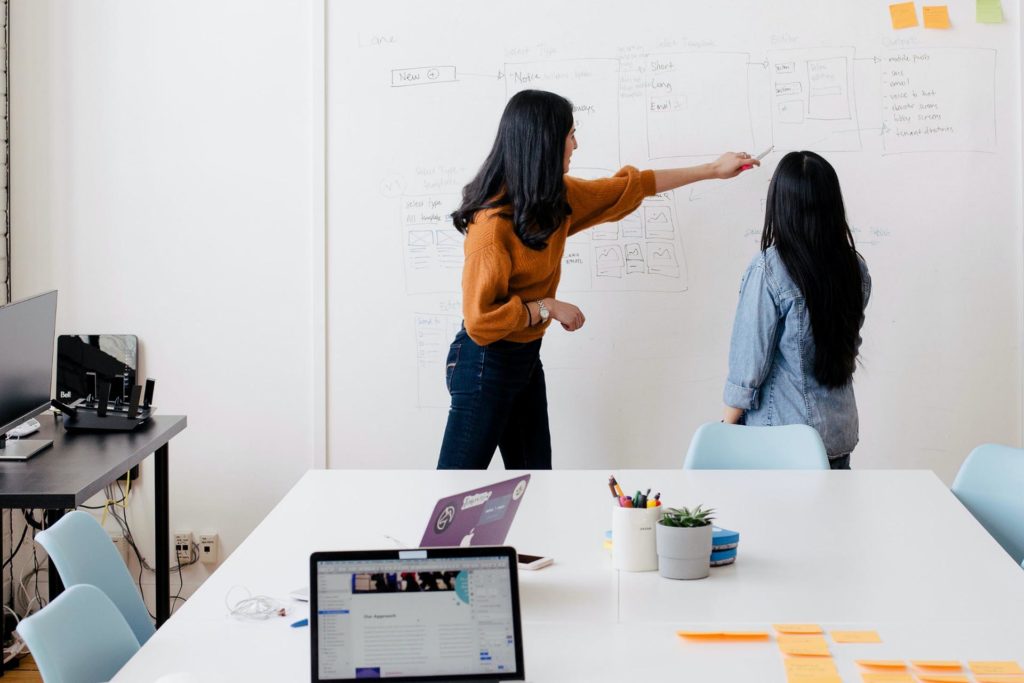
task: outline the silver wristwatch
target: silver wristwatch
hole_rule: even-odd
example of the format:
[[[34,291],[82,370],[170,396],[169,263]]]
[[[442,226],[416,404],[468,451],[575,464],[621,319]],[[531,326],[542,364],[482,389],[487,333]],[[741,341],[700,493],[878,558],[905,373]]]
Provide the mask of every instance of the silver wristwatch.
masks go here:
[[[541,323],[547,322],[550,316],[550,312],[542,299],[537,301],[538,306],[540,319]]]

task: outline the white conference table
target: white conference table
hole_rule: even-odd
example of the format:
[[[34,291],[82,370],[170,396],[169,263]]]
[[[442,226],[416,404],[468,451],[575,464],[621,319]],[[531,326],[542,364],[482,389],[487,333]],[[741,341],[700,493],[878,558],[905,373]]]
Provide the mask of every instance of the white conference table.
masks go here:
[[[676,629],[769,629],[772,623],[820,623],[824,628],[875,629],[884,641],[880,644],[830,644],[843,680],[859,682],[855,658],[898,659],[1018,660],[1024,667],[1024,573],[930,471],[860,470],[845,472],[637,470],[615,472],[625,490],[654,488],[668,506],[706,504],[718,510],[717,524],[741,533],[737,563],[713,569],[709,579],[673,582],[656,574],[616,572],[601,541],[610,525],[612,500],[605,471],[535,471],[506,542],[525,553],[553,556],[556,564],[540,571],[519,573],[527,681],[609,681],[641,675],[700,681],[785,681],[782,659],[775,641],[697,643],[677,638]],[[512,473],[471,471],[317,470],[308,472],[242,544],[127,664],[113,681],[154,681],[169,673],[189,673],[189,681],[300,681],[309,679],[309,629],[289,626],[307,615],[307,606],[289,599],[287,593],[308,583],[308,556],[313,550],[395,548],[394,539],[417,545],[438,497],[499,481]],[[229,616],[225,596],[244,597],[244,590],[277,598],[288,607],[289,616],[254,622]]]

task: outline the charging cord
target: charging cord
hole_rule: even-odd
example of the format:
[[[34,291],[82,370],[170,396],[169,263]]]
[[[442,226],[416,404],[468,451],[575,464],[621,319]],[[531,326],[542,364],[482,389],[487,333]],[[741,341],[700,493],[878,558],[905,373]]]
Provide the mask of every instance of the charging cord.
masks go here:
[[[279,601],[271,597],[263,595],[253,596],[249,590],[242,586],[233,586],[225,596],[225,606],[232,617],[248,620],[264,620],[274,616],[286,616],[286,610]],[[237,590],[245,591],[246,597],[233,602],[231,600],[232,593]]]

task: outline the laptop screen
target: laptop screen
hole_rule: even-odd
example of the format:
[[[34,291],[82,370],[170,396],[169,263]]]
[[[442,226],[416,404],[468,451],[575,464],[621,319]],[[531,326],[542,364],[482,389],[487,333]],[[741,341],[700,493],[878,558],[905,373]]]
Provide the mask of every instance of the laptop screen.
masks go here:
[[[382,678],[405,680],[428,680],[432,677],[469,680],[522,678],[522,659],[519,632],[514,552],[506,548],[382,551],[380,558],[364,557],[371,553],[315,553],[313,559],[311,606],[315,680],[324,681]]]

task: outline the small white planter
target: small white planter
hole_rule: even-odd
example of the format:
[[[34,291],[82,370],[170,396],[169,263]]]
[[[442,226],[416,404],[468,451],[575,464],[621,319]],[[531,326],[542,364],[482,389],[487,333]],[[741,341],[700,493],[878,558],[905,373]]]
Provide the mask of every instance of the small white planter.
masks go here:
[[[712,525],[698,527],[671,527],[658,523],[656,527],[656,538],[659,574],[664,577],[672,579],[697,579],[706,578],[710,572],[710,557],[712,549]]]

